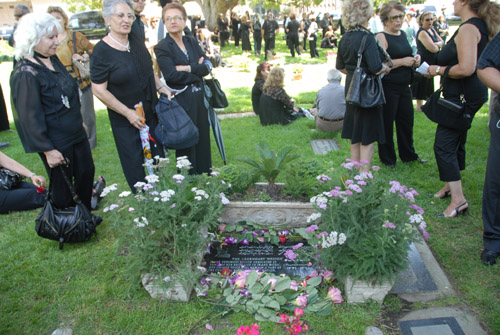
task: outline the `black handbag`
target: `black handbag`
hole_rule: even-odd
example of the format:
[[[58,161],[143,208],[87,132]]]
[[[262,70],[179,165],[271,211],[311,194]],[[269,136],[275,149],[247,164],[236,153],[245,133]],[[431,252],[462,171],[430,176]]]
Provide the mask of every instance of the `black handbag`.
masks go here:
[[[210,72],[212,78],[208,79],[204,79],[205,83],[205,94],[210,104],[213,108],[226,108],[229,104],[226,96],[224,92],[221,88],[220,82],[214,77],[211,71]],[[206,90],[208,86],[209,90]]]
[[[358,54],[357,65],[353,75],[351,81],[346,98],[346,102],[364,108],[373,108],[385,104],[386,102],[381,79],[380,76],[367,74],[363,68],[361,67],[362,55],[368,34],[363,37]]]
[[[0,189],[3,190],[9,190],[15,187],[22,181],[22,177],[17,173],[7,169],[1,167],[0,172]]]
[[[183,108],[179,105],[175,99],[169,100],[167,96],[161,94],[159,101],[155,108],[155,109],[159,122],[155,129],[155,138],[167,148],[169,149],[178,150],[189,148],[197,144],[199,140],[199,133],[198,129],[191,119],[187,114]]]
[[[439,89],[432,93],[432,94],[421,108],[425,115],[432,121],[448,128],[459,130],[465,130],[470,128],[472,121],[474,115],[467,112],[466,103],[465,99],[461,96],[454,98],[442,98],[442,86]]]
[[[81,201],[75,192],[72,184],[69,180],[63,168],[59,166],[66,182],[71,192],[75,205],[74,207],[59,209],[53,205],[50,198],[52,185],[50,185],[47,197],[47,201],[44,207],[37,217],[35,229],[39,236],[48,239],[59,241],[59,249],[63,249],[64,243],[85,242],[89,240],[94,232],[97,236],[96,227],[102,222],[102,218],[93,215]]]

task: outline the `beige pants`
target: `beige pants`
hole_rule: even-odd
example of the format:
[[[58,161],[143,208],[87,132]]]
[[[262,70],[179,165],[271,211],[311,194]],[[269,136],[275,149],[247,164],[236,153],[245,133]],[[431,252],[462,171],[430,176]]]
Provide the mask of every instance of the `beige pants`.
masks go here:
[[[332,121],[322,119],[318,116],[315,116],[316,129],[328,132],[334,132],[342,130],[344,119]]]

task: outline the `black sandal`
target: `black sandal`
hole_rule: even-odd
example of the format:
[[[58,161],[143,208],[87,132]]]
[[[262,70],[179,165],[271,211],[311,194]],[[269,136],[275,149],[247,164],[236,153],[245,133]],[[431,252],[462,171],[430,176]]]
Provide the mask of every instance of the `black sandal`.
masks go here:
[[[106,182],[104,177],[103,176],[99,176],[97,181],[94,182],[93,186],[91,202],[91,206],[92,210],[96,210],[98,208],[100,200],[100,196],[106,185]]]

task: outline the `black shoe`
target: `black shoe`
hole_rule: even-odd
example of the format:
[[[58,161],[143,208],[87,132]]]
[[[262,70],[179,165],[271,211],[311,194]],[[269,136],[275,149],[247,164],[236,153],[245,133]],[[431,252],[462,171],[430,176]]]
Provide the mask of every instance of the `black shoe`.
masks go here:
[[[484,249],[482,253],[480,258],[483,263],[483,264],[487,265],[491,265],[489,266],[496,264],[496,260],[499,256],[500,258],[500,252],[497,252],[486,249]]]
[[[10,146],[11,145],[10,142],[0,142],[0,149],[6,148]]]
[[[91,206],[92,210],[96,210],[99,206],[100,196],[106,185],[106,182],[104,176],[100,176],[96,182],[94,182],[91,201]]]

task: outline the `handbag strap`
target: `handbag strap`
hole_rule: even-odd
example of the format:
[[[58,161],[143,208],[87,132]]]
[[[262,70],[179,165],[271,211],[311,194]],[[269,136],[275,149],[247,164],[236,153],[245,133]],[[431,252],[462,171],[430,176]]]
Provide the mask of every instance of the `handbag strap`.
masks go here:
[[[360,47],[358,51],[358,57],[356,69],[359,69],[361,64],[362,58],[362,56],[366,42],[368,35],[369,34],[365,34],[365,35],[362,40]]]
[[[74,188],[67,175],[63,168],[64,167],[60,165],[58,166],[69,189],[72,195],[74,202],[78,204],[82,204],[81,201],[75,191]],[[47,194],[47,198],[49,201],[52,191],[52,183],[49,184],[49,189]],[[51,181],[52,179],[53,168],[50,169],[50,170],[50,175],[49,177]],[[69,161],[66,157],[65,159],[68,163],[67,162],[67,166],[69,166]]]

